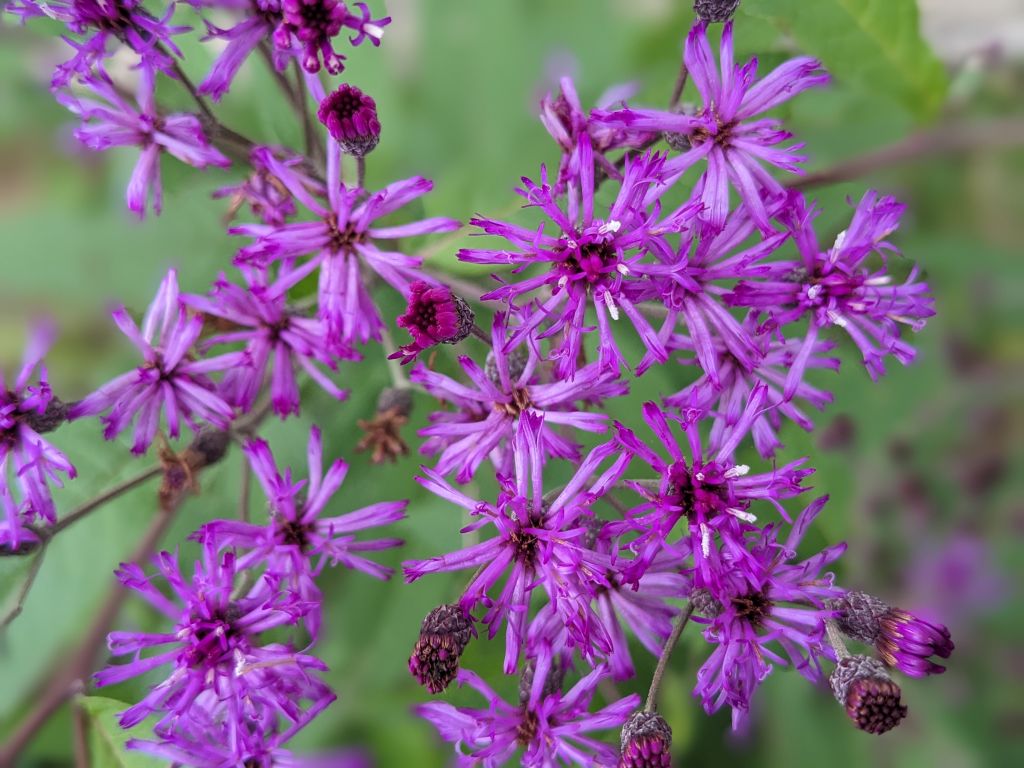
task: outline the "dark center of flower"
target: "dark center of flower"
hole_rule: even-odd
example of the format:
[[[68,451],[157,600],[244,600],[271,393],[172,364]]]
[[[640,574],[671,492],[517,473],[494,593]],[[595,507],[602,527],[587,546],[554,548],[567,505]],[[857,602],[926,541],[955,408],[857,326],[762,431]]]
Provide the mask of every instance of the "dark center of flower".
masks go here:
[[[516,739],[519,745],[525,748],[531,744],[536,736],[539,725],[539,720],[536,714],[524,706],[522,709],[522,714],[520,722],[516,729]]]
[[[335,214],[331,214],[325,219],[329,233],[328,249],[334,254],[352,251],[357,243],[361,243],[366,239],[365,233],[357,231],[352,223],[348,223],[344,229],[339,228],[339,223]]]
[[[278,535],[280,540],[283,544],[296,546],[301,550],[305,550],[309,544],[309,535],[313,526],[294,520],[283,520],[278,527]]]
[[[231,654],[231,650],[237,641],[238,634],[232,624],[242,615],[238,605],[231,603],[223,610],[215,612],[211,618],[193,617],[191,624],[191,641],[182,652],[182,661],[192,668],[207,668],[215,666]]]
[[[762,592],[752,592],[743,596],[730,598],[738,617],[755,627],[759,626],[764,618],[771,614],[772,602]]]
[[[529,520],[524,523],[520,523],[510,535],[510,542],[513,548],[514,558],[525,566],[530,568],[536,562],[538,541],[536,534],[522,530],[527,527],[538,527],[541,523],[539,517],[531,516]]]
[[[341,15],[335,11],[339,3],[334,0],[298,0],[298,2],[283,3],[286,21],[300,29],[299,36],[304,42],[315,39],[313,32],[318,32],[321,37],[331,38],[341,30]]]
[[[510,401],[506,402],[494,402],[494,410],[507,416],[512,418],[516,418],[525,410],[532,406],[532,401],[529,393],[526,388],[517,388],[512,392]]]
[[[600,240],[580,243],[573,247],[566,243],[565,258],[561,266],[560,271],[571,279],[581,276],[588,284],[595,284],[601,281],[611,272],[615,271],[619,263],[619,256],[613,244],[606,240]]]
[[[736,120],[725,122],[717,119],[717,125],[713,132],[707,128],[702,126],[695,129],[687,135],[690,146],[697,147],[710,140],[723,149],[727,148],[732,144],[733,132],[737,124]]]
[[[721,482],[722,473],[718,466],[712,462],[706,465],[695,465],[692,469],[680,460],[669,468],[669,485],[667,493],[667,500],[674,505],[679,506],[688,520],[707,520],[724,511],[729,505],[728,485]]]

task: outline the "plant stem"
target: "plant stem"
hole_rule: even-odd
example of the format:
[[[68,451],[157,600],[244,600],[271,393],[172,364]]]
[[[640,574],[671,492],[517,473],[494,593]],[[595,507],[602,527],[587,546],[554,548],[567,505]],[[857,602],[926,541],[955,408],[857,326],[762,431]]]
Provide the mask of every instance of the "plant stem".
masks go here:
[[[664,646],[651,682],[644,708],[645,712],[655,712],[657,696],[671,655],[689,621],[694,609],[692,602],[689,602],[680,616],[672,632]]]
[[[688,78],[688,70],[684,59],[680,65],[680,70],[675,83],[669,103],[669,110],[672,111],[678,107]]]
[[[55,525],[45,533],[47,538],[51,538],[102,506],[151,479],[160,475],[163,471],[163,466],[157,464],[107,490],[90,500],[84,503],[57,521]]]
[[[4,630],[20,615],[37,576],[41,568],[46,551],[48,540],[44,540],[40,547],[18,592],[13,606],[0,622],[0,630]]]
[[[825,619],[825,623],[828,639],[836,654],[837,660],[841,660],[851,655],[847,649],[841,633],[833,618]]]
[[[248,457],[243,454],[240,473],[241,473],[241,483],[239,499],[239,510],[238,515],[240,520],[244,522],[249,522],[250,518],[250,506],[251,482],[252,472]]]

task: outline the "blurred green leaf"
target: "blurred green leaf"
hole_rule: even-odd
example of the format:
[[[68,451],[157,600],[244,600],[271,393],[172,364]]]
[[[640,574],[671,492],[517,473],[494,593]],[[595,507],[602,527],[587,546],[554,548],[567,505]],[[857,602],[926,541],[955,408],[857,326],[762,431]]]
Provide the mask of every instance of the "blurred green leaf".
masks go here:
[[[819,58],[837,79],[850,81],[893,98],[922,120],[934,117],[944,101],[948,85],[945,69],[920,34],[917,0],[757,0],[748,0],[742,5],[748,15],[768,20],[782,32],[793,38],[801,50]]]
[[[144,723],[127,730],[120,727],[117,714],[131,706],[120,701],[103,697],[90,696],[81,698],[78,704],[86,714],[90,761],[92,768],[155,768],[162,765],[161,761],[137,751],[127,749],[125,745],[130,738],[152,738],[152,731],[148,724]]]

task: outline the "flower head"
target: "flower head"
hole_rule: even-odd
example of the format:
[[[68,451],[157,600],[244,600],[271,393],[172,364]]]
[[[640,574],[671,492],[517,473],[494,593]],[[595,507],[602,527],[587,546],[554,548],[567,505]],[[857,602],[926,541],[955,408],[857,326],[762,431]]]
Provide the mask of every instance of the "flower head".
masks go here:
[[[514,670],[526,636],[529,605],[535,588],[543,586],[567,622],[591,601],[594,586],[605,583],[604,574],[610,567],[610,559],[586,547],[587,528],[583,518],[591,516],[590,505],[607,491],[624,472],[631,456],[609,443],[594,449],[583,461],[574,476],[554,498],[545,497],[542,486],[541,459],[539,448],[541,417],[527,414],[515,440],[515,477],[498,477],[500,489],[496,503],[477,501],[452,487],[438,474],[425,468],[419,482],[433,493],[469,511],[477,520],[462,530],[466,533],[491,526],[498,535],[467,548],[421,561],[408,561],[402,566],[409,583],[427,574],[481,567],[466,587],[459,604],[468,612],[483,603],[488,609],[482,621],[489,626],[492,638],[503,623],[507,623],[505,667],[507,674]],[[574,626],[574,639],[584,653],[589,653],[591,642],[590,631],[600,629],[588,623]],[[503,576],[506,582],[497,597],[490,593]],[[614,456],[610,466],[594,477],[603,463]]]
[[[882,734],[897,726],[907,715],[907,707],[901,703],[901,688],[892,680],[883,664],[877,660],[866,656],[847,656],[839,660],[830,677],[830,684],[836,698],[845,709],[848,715],[858,728],[872,734]]]
[[[461,764],[481,764],[487,768],[505,765],[520,748],[520,764],[534,768],[576,765],[590,766],[614,764],[617,756],[615,749],[586,735],[590,731],[618,728],[641,701],[635,693],[592,713],[588,710],[599,683],[607,672],[600,664],[567,692],[551,691],[534,703],[508,704],[474,673],[464,670],[460,671],[457,678],[460,685],[468,685],[485,698],[488,707],[481,709],[454,706],[445,702],[432,702],[416,707],[417,713],[435,726],[444,740],[455,743]]]
[[[165,152],[196,168],[212,166],[227,167],[231,162],[209,143],[196,116],[182,113],[162,115],[158,112],[155,100],[153,68],[142,66],[140,72],[136,109],[127,102],[103,72],[82,78],[82,83],[91,93],[83,98],[67,92],[58,93],[58,100],[82,120],[82,124],[75,132],[76,138],[89,149],[100,151],[119,146],[136,146],[141,152],[126,191],[126,201],[129,209],[142,219],[149,203],[158,215],[162,208],[162,190],[160,178],[160,156]]]
[[[171,598],[157,588],[137,564],[122,564],[116,576],[174,623],[172,632],[111,632],[107,644],[113,656],[132,655],[130,663],[108,667],[93,676],[98,687],[119,683],[167,665],[172,672],[139,702],[121,714],[120,723],[128,729],[154,713],[162,713],[157,730],[171,729],[180,721],[200,716],[209,706],[206,696],[215,693],[218,702],[229,702],[227,716],[246,720],[246,708],[256,707],[267,712],[289,716],[295,709],[295,691],[307,691],[309,672],[325,669],[322,662],[278,644],[261,645],[260,634],[268,629],[295,623],[306,609],[294,596],[274,589],[270,600],[258,585],[251,592],[236,596],[238,564],[233,553],[218,554],[206,545],[190,580],[182,574],[176,556],[163,551],[154,562],[172,592]]]
[[[705,159],[708,165],[696,186],[694,197],[704,203],[700,218],[712,229],[723,228],[730,208],[729,187],[733,186],[761,229],[772,232],[766,203],[784,193],[782,186],[761,166],[764,162],[794,173],[801,173],[799,164],[805,159],[795,153],[801,145],[779,148],[792,135],[782,129],[779,120],[759,116],[808,88],[826,83],[829,79],[816,59],[800,57],[788,61],[755,83],[757,59],[739,67],[734,63],[732,22],[725,23],[722,33],[719,64],[715,62],[708,39],[706,22],[697,22],[690,32],[684,50],[684,61],[703,102],[692,114],[640,109],[624,109],[605,113],[598,118],[610,125],[645,132],[664,132],[688,150],[664,163],[663,180],[669,185],[700,160]]]
[[[271,520],[265,525],[233,520],[215,520],[203,526],[191,537],[220,549],[231,547],[240,552],[239,567],[250,568],[263,564],[275,583],[283,584],[299,595],[307,608],[304,621],[314,639],[319,631],[321,596],[314,580],[327,564],[340,564],[380,579],[389,578],[391,570],[367,558],[362,554],[399,546],[403,541],[393,538],[358,540],[355,535],[360,531],[395,522],[403,518],[407,502],[381,502],[338,516],[320,517],[328,503],[344,482],[348,469],[347,462],[338,458],[323,472],[321,432],[315,425],[310,431],[308,446],[308,480],[294,481],[290,470],[279,472],[269,446],[262,438],[247,441],[244,451],[269,503]]]
[[[412,343],[403,346],[395,353],[390,355],[390,359],[401,358],[403,365],[413,362],[420,352],[440,343],[455,344],[463,340],[471,333],[475,318],[473,311],[465,301],[446,286],[436,286],[419,280],[410,285],[407,311],[396,319],[398,327],[406,328],[412,337]]]
[[[54,523],[56,516],[50,489],[51,485],[62,486],[61,474],[73,479],[77,471],[64,454],[41,436],[63,423],[67,413],[66,406],[53,396],[47,380],[47,372],[43,359],[52,341],[48,327],[40,326],[34,330],[26,347],[21,368],[12,380],[7,380],[0,369],[0,506],[2,510],[3,529],[0,533],[0,547],[16,551],[24,543],[38,542],[38,536],[25,527],[39,519]]]
[[[241,270],[246,287],[229,283],[222,273],[209,296],[189,295],[184,297],[185,302],[194,309],[229,325],[227,330],[203,341],[203,348],[221,344],[243,342],[251,367],[229,369],[219,389],[229,402],[247,412],[253,407],[269,370],[271,403],[275,412],[282,417],[300,412],[300,396],[296,369],[303,370],[332,397],[342,401],[348,394],[336,385],[320,367],[337,370],[337,358],[351,358],[356,355],[348,349],[331,346],[323,320],[301,315],[289,306],[287,291],[306,275],[302,269],[282,272],[276,281],[269,284],[265,270],[243,266]]]
[[[868,191],[858,204],[849,227],[838,235],[832,247],[822,251],[813,227],[818,211],[805,205],[802,196],[794,194],[784,219],[793,235],[802,259],[772,263],[770,272],[762,278],[741,281],[726,299],[736,305],[750,307],[767,314],[771,326],[778,327],[807,317],[810,322],[806,337],[787,378],[785,392],[788,398],[794,393],[821,329],[834,325],[844,330],[862,352],[865,366],[873,379],[885,372],[884,356],[891,354],[904,365],[912,362],[915,350],[900,338],[899,327],[901,323],[919,331],[934,313],[927,283],[918,282],[918,268],[913,267],[902,284],[895,284],[885,255],[896,250],[886,239],[897,228],[905,206],[890,196],[879,197],[874,191]],[[871,268],[866,262],[873,253],[883,258],[882,268]]]
[[[462,249],[457,257],[470,263],[514,265],[513,276],[533,265],[541,269],[534,275],[518,282],[510,282],[482,297],[486,300],[499,299],[514,307],[515,302],[543,290],[535,305],[523,313],[524,320],[508,343],[513,345],[534,334],[538,339],[559,336],[551,351],[561,378],[573,376],[580,358],[584,333],[591,329],[584,323],[587,309],[592,306],[597,316],[599,364],[604,369],[617,371],[623,361],[609,323],[618,319],[621,311],[628,317],[652,355],[662,363],[667,356],[663,343],[635,305],[632,297],[633,269],[651,247],[654,226],[643,205],[643,197],[651,187],[659,184],[663,157],[649,154],[627,162],[619,194],[605,216],[599,217],[596,210],[593,150],[586,135],[580,139],[580,174],[570,182],[565,208],[548,182],[546,169],[542,167],[540,186],[524,177],[523,186],[515,191],[526,199],[528,207],[538,207],[555,226],[555,232],[545,233],[543,225],[535,231],[509,223],[487,219],[471,220],[486,234],[501,237],[513,247],[498,249]],[[679,213],[680,221],[693,211],[687,210]]]
[[[356,46],[368,39],[377,47],[383,34],[383,27],[390,23],[390,17],[372,19],[368,6],[364,3],[352,4],[359,14],[352,12],[346,3],[339,0],[280,0],[281,22],[273,34],[274,45],[279,49],[285,50],[298,49],[297,55],[304,69],[310,73],[319,72],[322,63],[330,74],[337,75],[344,69],[345,56],[334,50],[333,39],[345,27],[358,33],[349,40]]]
[[[459,222],[446,218],[432,218],[394,226],[375,226],[376,220],[396,211],[430,191],[433,182],[418,177],[399,181],[367,196],[362,189],[343,185],[339,178],[340,149],[334,141],[328,143],[327,205],[311,194],[300,175],[282,163],[266,148],[254,150],[260,160],[294,197],[317,216],[317,220],[278,225],[256,224],[236,227],[231,232],[253,237],[256,241],[239,252],[238,263],[264,264],[268,260],[290,261],[303,256],[312,256],[308,266],[319,270],[318,307],[333,343],[346,346],[379,338],[383,323],[364,281],[364,267],[368,267],[404,296],[409,294],[411,283],[425,278],[418,272],[421,259],[381,247],[380,242],[457,229]]]
[[[809,525],[824,506],[828,497],[821,497],[807,507],[795,521],[786,539],[779,541],[779,528],[772,523],[760,532],[750,533],[747,545],[753,561],[733,562],[736,567],[723,570],[714,581],[705,581],[698,570],[694,575],[695,590],[706,590],[700,602],[707,614],[694,620],[708,624],[703,636],[715,648],[698,672],[695,694],[701,697],[706,711],[710,714],[726,703],[732,707],[734,728],[747,713],[754,690],[771,672],[774,665],[790,664],[811,682],[821,679],[820,658],[832,658],[832,651],[823,640],[825,619],[831,614],[825,603],[841,591],[832,586],[833,576],[821,570],[837,559],[846,548],[843,544],[833,546],[803,561],[792,562],[798,545]],[[721,556],[728,561],[735,556],[724,549]],[[783,656],[772,647],[776,644],[782,648]]]
[[[475,632],[472,618],[459,605],[442,605],[432,610],[424,619],[419,636],[409,660],[409,672],[432,694],[441,693],[454,680],[458,671],[459,659]]]
[[[158,431],[161,409],[164,413],[170,437],[179,437],[182,419],[198,432],[200,418],[219,428],[227,428],[234,416],[233,408],[221,397],[207,373],[235,367],[248,367],[249,361],[245,352],[235,352],[204,359],[195,359],[190,352],[203,330],[203,317],[189,314],[179,295],[176,272],[172,269],[168,273],[147,312],[140,330],[122,305],[112,313],[119,330],[136,346],[144,359],[141,366],[112,380],[93,393],[69,408],[68,417],[74,419],[109,411],[103,418],[105,424],[104,437],[112,440],[135,419],[133,453],[142,455],[147,449]]]
[[[330,134],[344,153],[359,157],[363,157],[375,148],[379,140],[381,128],[377,114],[375,101],[359,89],[348,84],[343,84],[321,101],[318,110],[318,118],[327,127]]]
[[[410,377],[438,399],[455,405],[458,410],[437,412],[431,415],[431,424],[419,433],[428,438],[421,449],[426,455],[440,454],[435,471],[444,476],[458,468],[456,478],[459,483],[468,483],[485,459],[490,458],[499,474],[508,475],[513,471],[515,435],[522,429],[523,413],[544,417],[539,424],[539,448],[544,456],[580,460],[579,446],[563,428],[569,428],[592,433],[604,432],[608,416],[586,409],[584,404],[594,404],[626,392],[628,387],[614,373],[600,370],[596,364],[585,365],[571,381],[550,376],[531,343],[509,348],[506,344],[506,316],[497,312],[493,322],[491,351],[483,368],[466,355],[458,359],[469,382],[464,384],[419,364]]]

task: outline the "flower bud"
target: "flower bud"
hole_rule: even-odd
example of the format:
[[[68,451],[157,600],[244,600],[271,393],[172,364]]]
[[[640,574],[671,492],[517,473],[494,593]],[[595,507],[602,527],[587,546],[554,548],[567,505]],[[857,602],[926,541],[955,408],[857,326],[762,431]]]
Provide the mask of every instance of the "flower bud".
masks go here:
[[[457,296],[446,286],[434,286],[422,281],[412,282],[406,313],[396,318],[397,325],[408,330],[414,341],[402,347],[389,358],[401,358],[403,365],[414,361],[421,351],[441,343],[454,344],[463,340],[471,333],[475,319],[473,311],[461,297]]]
[[[891,678],[881,661],[866,656],[857,655],[842,658],[830,676],[830,684],[837,701],[844,706],[848,715],[858,728],[872,734],[882,734],[897,726],[907,714],[907,707],[901,703],[901,689]]]
[[[697,16],[703,21],[710,23],[719,23],[728,21],[734,14],[740,5],[740,0],[695,0],[694,5],[694,10]]]
[[[378,398],[376,415],[370,420],[358,419],[357,424],[365,433],[356,446],[357,452],[372,450],[371,463],[380,464],[386,461],[395,462],[400,457],[408,454],[408,447],[401,435],[401,428],[408,422],[413,403],[412,391],[407,387],[390,387],[382,390]]]
[[[471,619],[460,606],[447,604],[433,609],[425,618],[421,626],[420,635],[409,661],[409,672],[432,694],[443,692],[456,676],[460,657],[475,632]]]
[[[930,660],[930,656],[949,657],[954,648],[949,631],[945,626],[933,623],[900,608],[893,608],[875,596],[860,591],[852,591],[831,603],[831,607],[837,611],[836,623],[842,632],[853,639],[874,646],[885,663],[911,676],[918,677],[945,672],[945,667]]]
[[[381,128],[377,114],[375,101],[356,87],[343,83],[339,88],[327,96],[321,103],[318,110],[318,117],[327,128],[344,153],[359,157],[363,157],[375,148],[379,140]]]
[[[666,721],[657,713],[645,711],[636,711],[626,722],[621,731],[621,755],[618,768],[669,768],[671,764],[670,750],[672,739],[672,731]]]
[[[529,354],[524,346],[517,346],[506,353],[510,381],[515,382],[523,374],[529,361]],[[488,380],[500,387],[502,386],[497,362],[495,358],[495,354],[492,350],[486,357],[484,369]]]
[[[562,691],[566,672],[565,668],[558,656],[552,659],[551,667],[548,671],[539,698],[543,699]],[[529,659],[525,664],[520,676],[519,687],[520,702],[525,705],[530,699],[536,673],[536,659]]]
[[[721,602],[714,597],[708,589],[704,588],[697,588],[692,591],[689,598],[695,613],[699,616],[706,618],[713,619],[719,616],[722,612],[723,608]]]

